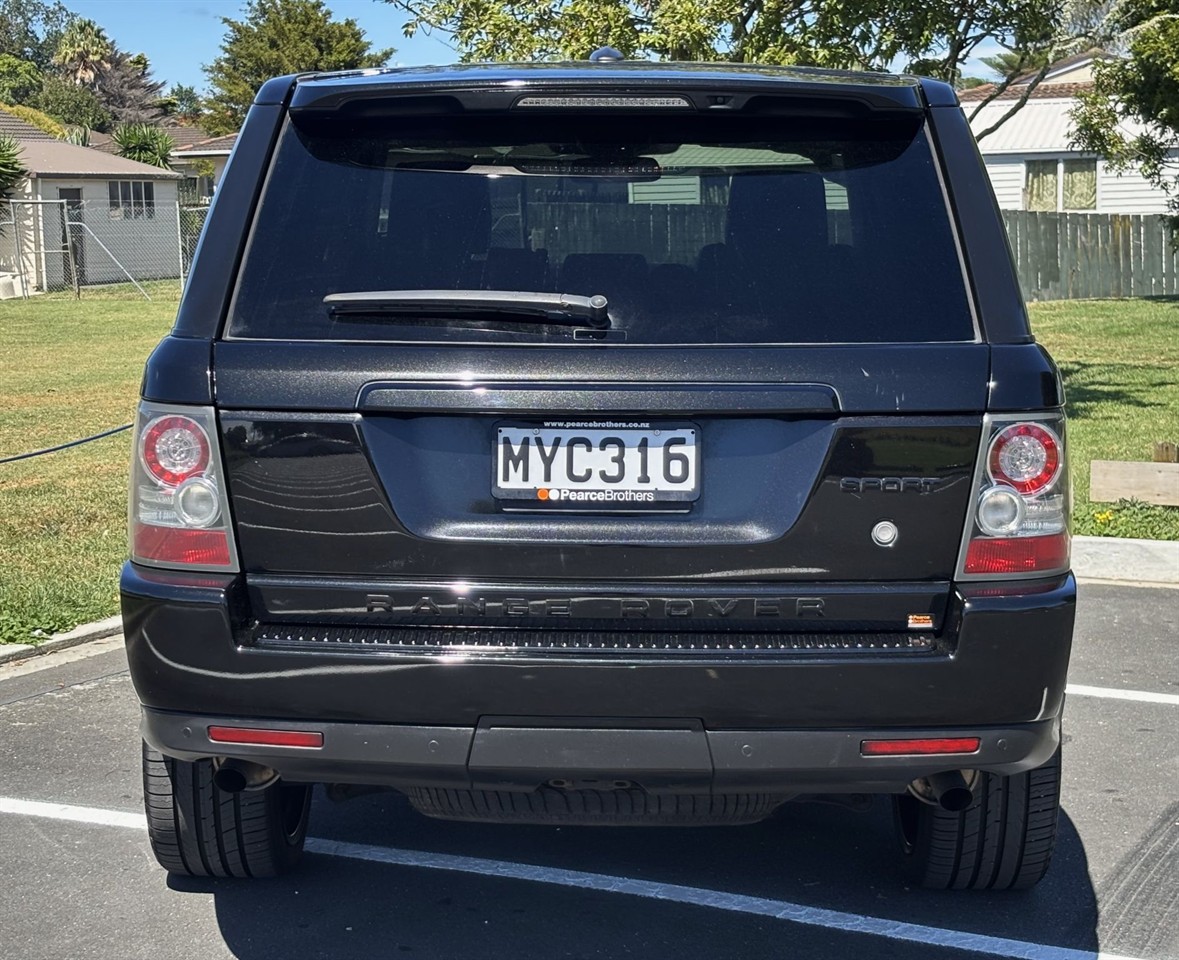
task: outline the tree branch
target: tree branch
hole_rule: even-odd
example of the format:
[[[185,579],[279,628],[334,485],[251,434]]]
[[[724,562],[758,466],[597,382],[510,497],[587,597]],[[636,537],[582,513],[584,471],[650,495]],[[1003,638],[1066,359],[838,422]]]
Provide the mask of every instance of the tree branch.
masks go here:
[[[997,129],[1024,106],[1034,91],[1040,84],[1048,72],[1050,64],[1045,64],[1040,70],[1014,105],[995,122],[984,130],[976,134],[975,138],[978,142]],[[972,113],[971,118],[978,113],[978,109]]]

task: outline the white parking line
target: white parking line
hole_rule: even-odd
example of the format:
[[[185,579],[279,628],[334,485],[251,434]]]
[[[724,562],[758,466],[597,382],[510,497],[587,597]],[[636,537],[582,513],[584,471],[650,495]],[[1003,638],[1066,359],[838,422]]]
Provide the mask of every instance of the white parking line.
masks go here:
[[[611,893],[777,919],[830,930],[953,949],[1018,960],[1135,960],[1124,956],[1022,941],[839,911],[790,902],[693,887],[600,874],[471,857],[370,846],[309,837],[305,846],[310,853],[399,866],[454,872]],[[0,797],[0,812],[92,824],[144,829],[145,821],[143,814]]]
[[[1070,695],[1173,705],[1179,705],[1179,695],[1116,688],[1100,687],[1076,684],[1067,684],[1066,693]]]

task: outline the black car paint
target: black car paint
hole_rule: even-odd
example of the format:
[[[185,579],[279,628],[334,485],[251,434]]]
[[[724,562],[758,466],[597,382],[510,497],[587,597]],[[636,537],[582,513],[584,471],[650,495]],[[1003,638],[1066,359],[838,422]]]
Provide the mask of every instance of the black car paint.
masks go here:
[[[144,374],[143,397],[158,402],[217,405],[245,571],[232,576],[182,574],[126,565],[121,586],[131,673],[145,708],[201,722],[222,718],[379,725],[408,734],[436,726],[458,731],[456,743],[466,742],[485,716],[591,718],[610,726],[683,716],[712,730],[1034,730],[1001,769],[1015,771],[1041,762],[1058,741],[1075,595],[1073,579],[969,588],[951,584],[982,413],[1059,409],[1064,396],[1054,364],[1034,341],[985,171],[952,89],[935,81],[739,68],[599,64],[486,67],[276,78],[259,90],[211,209],[173,332],[154,352]],[[789,96],[835,111],[926,111],[972,292],[980,343],[895,346],[627,349],[319,344],[219,340],[271,152],[288,111],[423,109],[450,97],[472,109],[494,109],[527,90]],[[363,417],[428,415],[443,404],[420,390],[414,410],[360,411],[375,385],[413,380],[441,384],[470,379],[522,387],[537,413],[567,385],[602,383],[592,410],[639,415],[661,411],[611,407],[609,383],[718,384],[717,392],[786,383],[819,384],[837,395],[837,409],[758,409],[757,416],[812,417],[831,433],[813,496],[785,537],[701,548],[677,542],[614,547],[608,559],[576,545],[462,543],[462,571],[455,571],[453,543],[412,535],[399,520],[367,457]],[[364,587],[405,576],[497,578],[507,550],[517,582],[496,584],[526,597],[543,597],[559,579],[630,581],[642,596],[662,596],[665,584],[688,576],[715,581],[700,597],[732,593],[743,579],[791,581],[788,592],[819,596],[833,584],[854,582],[870,596],[856,622],[897,613],[883,581],[924,577],[940,630],[937,646],[925,653],[712,658],[687,662],[621,658],[608,663],[523,656],[473,657],[457,661],[257,648],[251,643],[253,626],[274,597],[273,573],[304,577],[310,592],[330,590],[333,576]],[[369,762],[345,762],[328,750],[319,769],[305,754],[292,769],[304,778],[381,779]],[[264,486],[296,467],[318,483],[297,507],[273,484],[262,498],[240,497],[244,477]],[[838,789],[895,788],[929,771],[927,763],[844,777]],[[921,493],[863,488],[863,479],[934,475],[943,483]],[[921,430],[949,436],[949,449],[930,467],[896,451],[920,448]],[[906,534],[891,551],[869,544],[870,524],[887,516]],[[358,481],[348,494],[360,509],[351,518],[331,511],[346,475]],[[354,537],[348,550],[325,551],[315,532]],[[166,748],[160,723],[144,723],[148,739]],[[769,779],[790,780],[789,758],[783,757]],[[497,401],[519,413],[520,393],[508,391]],[[848,545],[834,553],[817,545],[819,535]],[[860,481],[858,493],[840,487],[847,478]],[[410,781],[429,782],[428,763]],[[803,579],[791,567],[821,568]]]

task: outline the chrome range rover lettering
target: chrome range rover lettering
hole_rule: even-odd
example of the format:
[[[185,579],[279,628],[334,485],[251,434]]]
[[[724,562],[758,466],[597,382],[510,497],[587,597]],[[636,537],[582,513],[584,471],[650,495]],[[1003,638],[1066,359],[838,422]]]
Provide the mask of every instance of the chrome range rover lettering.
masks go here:
[[[553,598],[505,597],[492,599],[480,596],[428,595],[402,595],[372,593],[364,595],[364,613],[414,617],[446,616],[473,617],[576,617],[606,619],[653,619],[692,618],[696,619],[819,618],[826,616],[827,599],[820,597],[675,597],[603,597]]]

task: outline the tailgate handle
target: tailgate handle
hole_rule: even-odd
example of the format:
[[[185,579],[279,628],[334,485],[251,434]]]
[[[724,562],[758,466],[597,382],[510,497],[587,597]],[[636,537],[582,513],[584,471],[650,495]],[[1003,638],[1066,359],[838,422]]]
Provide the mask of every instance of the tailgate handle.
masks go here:
[[[841,411],[838,394],[831,385],[806,383],[677,383],[486,381],[409,380],[368,383],[358,393],[357,408],[360,412],[419,413],[461,411],[491,414],[520,414],[576,411],[580,413],[769,414],[777,413],[834,415]]]

